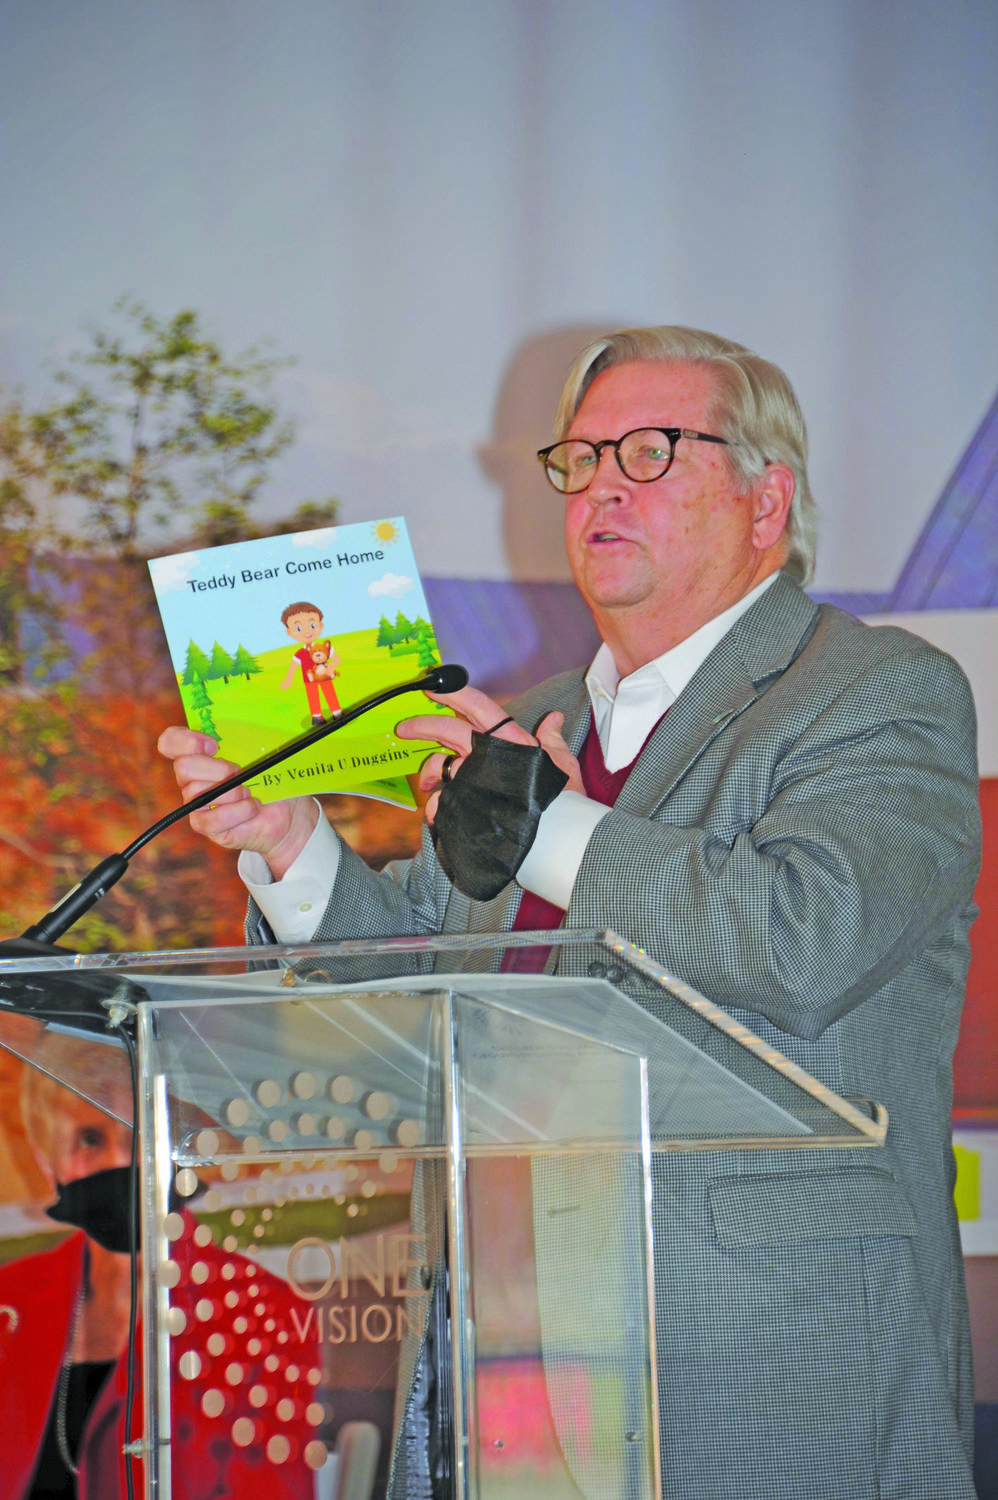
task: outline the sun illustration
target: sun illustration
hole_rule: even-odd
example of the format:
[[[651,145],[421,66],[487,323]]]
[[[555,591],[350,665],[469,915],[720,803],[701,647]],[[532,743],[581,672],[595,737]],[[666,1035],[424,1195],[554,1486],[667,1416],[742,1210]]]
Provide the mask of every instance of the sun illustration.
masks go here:
[[[386,545],[394,542],[399,539],[399,530],[391,520],[384,520],[372,524],[371,530],[375,538]]]

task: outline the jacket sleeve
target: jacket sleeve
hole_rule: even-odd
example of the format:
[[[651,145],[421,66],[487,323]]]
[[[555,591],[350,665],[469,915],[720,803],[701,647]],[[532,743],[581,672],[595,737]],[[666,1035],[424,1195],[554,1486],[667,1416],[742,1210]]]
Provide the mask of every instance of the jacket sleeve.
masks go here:
[[[678,826],[664,805],[658,821],[614,809],[598,824],[584,857],[567,917],[570,927],[609,926],[651,953],[719,1004],[760,1014],[785,1031],[810,1039],[876,992],[970,907],[980,848],[973,703],[967,681],[953,660],[908,636],[912,646],[868,667],[809,719],[775,759],[758,734],[733,751],[721,774],[733,786],[756,785],[763,810],[749,826],[730,831],[715,826]]]
[[[341,861],[329,903],[315,934],[314,942],[329,942],[358,938],[428,935],[439,932],[451,887],[435,859],[428,829],[424,825],[420,852],[412,859],[389,864],[382,873],[371,870],[359,856],[344,843],[341,849]]]

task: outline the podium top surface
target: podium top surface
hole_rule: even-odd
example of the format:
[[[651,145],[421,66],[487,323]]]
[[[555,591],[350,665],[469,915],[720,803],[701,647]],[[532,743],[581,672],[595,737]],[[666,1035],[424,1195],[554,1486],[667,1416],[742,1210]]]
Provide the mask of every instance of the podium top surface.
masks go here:
[[[641,1106],[651,1149],[879,1145],[886,1135],[886,1114],[869,1101],[842,1099],[754,1032],[743,1014],[726,1013],[615,934],[596,930],[390,939],[341,943],[129,954],[56,954],[0,962],[0,1044],[106,1109],[107,1048],[121,1047],[109,1017],[138,1029],[191,1121],[226,1128],[249,1109],[248,1138],[267,1142],[269,1130],[294,1143],[298,1121],[310,1122],[307,1134],[342,1123],[345,1139],[370,1136],[365,1099],[388,1099],[395,1120],[413,1121],[428,1149],[437,1133],[429,1106],[443,1023],[454,1031],[471,1143],[550,1150],[552,1143],[641,1142]],[[356,1077],[356,1100],[336,1103],[334,1082]],[[294,1082],[306,1076],[320,1103],[303,1109]],[[56,1048],[53,1034],[76,1039]]]

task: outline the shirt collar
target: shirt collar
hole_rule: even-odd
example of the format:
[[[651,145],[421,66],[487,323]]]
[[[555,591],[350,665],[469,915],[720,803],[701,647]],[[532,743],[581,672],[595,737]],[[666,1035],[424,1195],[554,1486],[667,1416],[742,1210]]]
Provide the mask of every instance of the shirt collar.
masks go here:
[[[776,580],[778,573],[773,573],[740,600],[702,626],[684,641],[622,679],[609,648],[605,643],[601,644],[585,679],[594,714],[614,703],[622,685],[625,691],[655,692],[664,699],[666,707],[679,696],[711,652],[737,621]]]

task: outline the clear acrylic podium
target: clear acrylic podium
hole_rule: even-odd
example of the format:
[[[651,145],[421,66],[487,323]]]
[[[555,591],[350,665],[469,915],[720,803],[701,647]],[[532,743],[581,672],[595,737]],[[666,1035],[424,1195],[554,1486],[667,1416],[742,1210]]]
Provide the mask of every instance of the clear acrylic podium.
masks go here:
[[[145,1494],[158,1500],[195,1493],[193,1466],[237,1451],[255,1468],[260,1496],[296,1473],[299,1493],[326,1500],[421,1496],[429,1500],[652,1500],[661,1493],[654,1326],[652,1157],[664,1151],[878,1146],[887,1121],[875,1103],[843,1100],[614,934],[592,932],[400,939],[321,946],[0,962],[0,1044],[38,1064],[36,1025],[4,1013],[4,983],[32,976],[57,983],[95,971],[106,984],[101,1007],[138,1034]],[[113,1028],[73,1043],[57,1069],[68,1085],[108,1110],[90,1059],[118,1045]],[[64,997],[48,1029],[78,1030]]]

